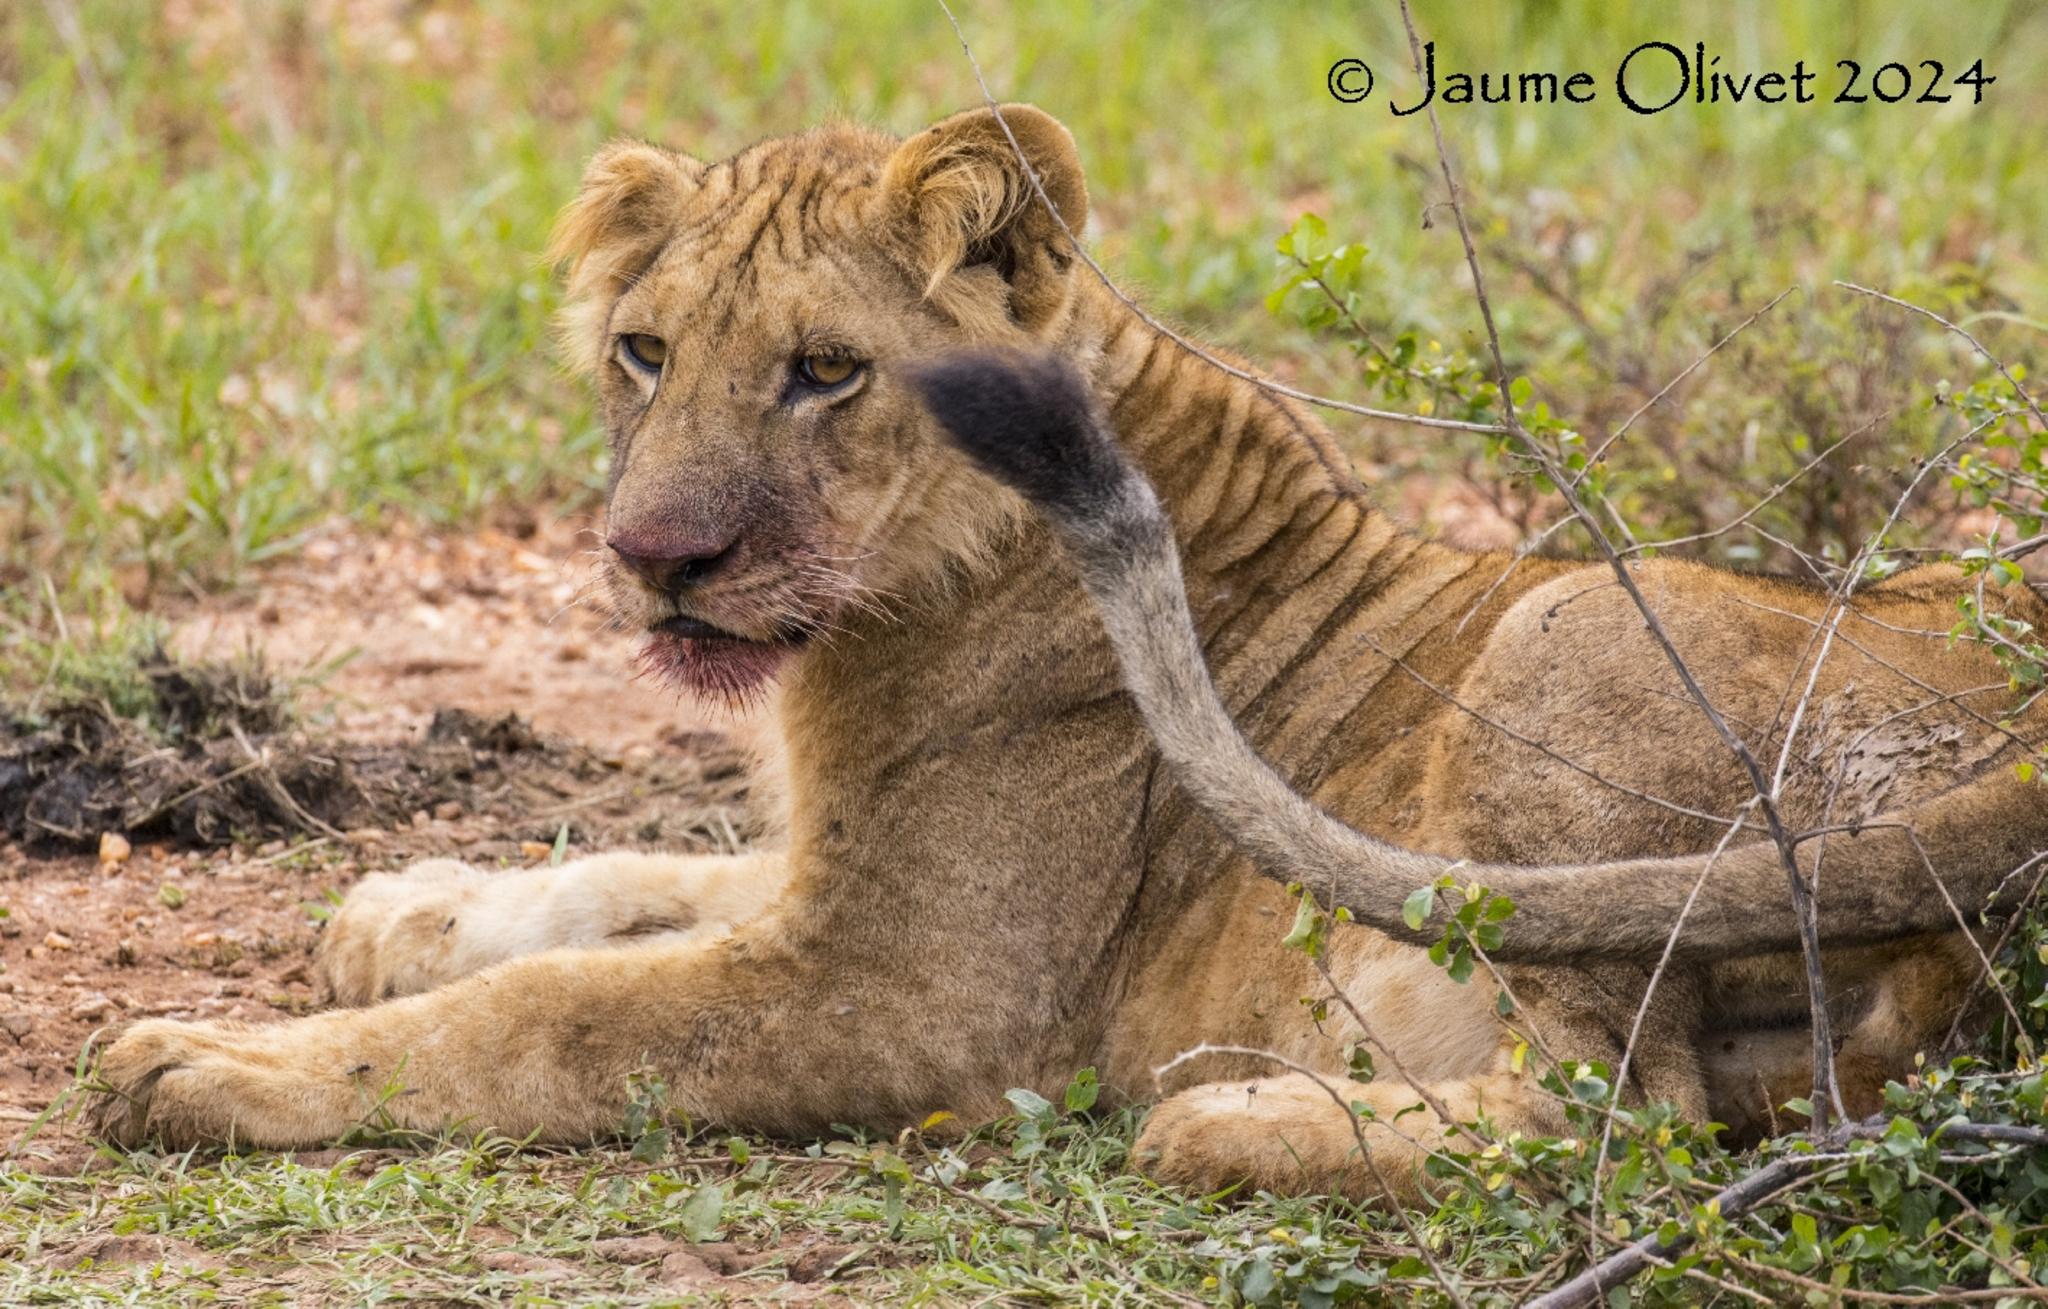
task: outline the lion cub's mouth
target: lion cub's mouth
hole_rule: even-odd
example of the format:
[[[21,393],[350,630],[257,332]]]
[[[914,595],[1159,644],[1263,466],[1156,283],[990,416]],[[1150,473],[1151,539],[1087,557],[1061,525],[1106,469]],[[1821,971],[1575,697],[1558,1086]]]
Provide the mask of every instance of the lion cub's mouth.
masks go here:
[[[694,640],[712,640],[739,641],[751,644],[767,644],[754,641],[717,627],[701,619],[682,615],[677,615],[653,626],[651,630],[654,634]]]
[[[653,625],[639,656],[643,672],[681,690],[741,706],[752,699],[810,639],[810,629],[791,626],[766,639],[747,638],[695,617],[678,615]]]

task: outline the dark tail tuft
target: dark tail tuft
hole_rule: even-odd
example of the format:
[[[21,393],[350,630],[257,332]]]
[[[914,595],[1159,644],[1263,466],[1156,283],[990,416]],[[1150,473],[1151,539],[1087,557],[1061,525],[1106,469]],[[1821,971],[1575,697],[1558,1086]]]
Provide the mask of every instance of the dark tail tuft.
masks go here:
[[[1056,355],[987,350],[950,355],[910,369],[909,381],[953,443],[983,471],[1030,499],[1041,511],[1067,520],[1086,520],[1108,508],[1134,473],[1116,444],[1078,371]]]

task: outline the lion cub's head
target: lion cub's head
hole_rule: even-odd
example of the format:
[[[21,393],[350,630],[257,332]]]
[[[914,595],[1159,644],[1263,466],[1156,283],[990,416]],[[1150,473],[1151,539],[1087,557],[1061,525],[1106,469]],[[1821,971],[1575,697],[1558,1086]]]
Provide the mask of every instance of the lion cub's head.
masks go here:
[[[715,165],[649,144],[615,142],[597,154],[555,232],[550,254],[570,267],[565,332],[574,364],[595,375],[612,447],[605,562],[616,614],[651,634],[645,657],[656,671],[695,692],[744,700],[808,642],[921,585],[1007,522],[1016,504],[977,479],[938,436],[904,373],[910,364],[972,344],[1061,346],[1073,322],[1077,285],[1070,243],[1032,188],[1002,127],[987,109],[955,115],[905,142],[845,125],[765,142]],[[1030,106],[1006,105],[1002,116],[1070,230],[1085,221],[1086,191],[1071,137],[1057,121]]]

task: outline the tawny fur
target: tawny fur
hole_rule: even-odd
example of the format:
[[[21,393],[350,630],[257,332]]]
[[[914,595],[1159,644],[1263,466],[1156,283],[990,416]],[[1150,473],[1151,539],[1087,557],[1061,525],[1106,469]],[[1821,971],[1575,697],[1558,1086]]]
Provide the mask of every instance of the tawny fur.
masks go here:
[[[1188,1186],[1365,1187],[1345,1117],[1303,1081],[1241,1059],[1186,1064],[1158,1088],[1151,1071],[1201,1040],[1267,1047],[1334,1076],[1354,1035],[1340,1017],[1317,1028],[1299,1001],[1320,989],[1303,956],[1282,948],[1290,900],[1244,861],[1169,777],[1072,565],[1032,514],[945,444],[904,379],[911,366],[974,345],[1057,351],[1083,373],[1121,443],[1168,505],[1193,620],[1226,709],[1291,786],[1352,826],[1414,849],[1514,864],[1695,853],[1718,833],[1573,773],[1450,708],[1372,649],[1606,777],[1709,812],[1731,812],[1748,793],[1631,613],[1585,564],[1528,560],[1496,588],[1508,560],[1417,541],[1332,479],[1312,415],[1182,353],[1076,267],[985,114],[974,111],[902,142],[848,126],[766,143],[714,166],[635,144],[607,148],[563,221],[557,253],[573,264],[570,355],[595,375],[613,446],[613,521],[738,526],[729,568],[688,602],[695,617],[755,637],[799,610],[828,624],[786,667],[769,702],[788,762],[787,838],[777,850],[728,860],[596,861],[498,893],[496,876],[440,868],[364,885],[338,912],[320,962],[337,995],[380,1002],[262,1027],[153,1021],[132,1026],[102,1053],[103,1125],[116,1139],[310,1146],[366,1120],[572,1142],[617,1128],[636,1072],[651,1069],[696,1121],[793,1134],[999,1111],[1007,1087],[1055,1088],[1090,1063],[1117,1095],[1167,1094],[1138,1144],[1139,1165]],[[1913,706],[1998,679],[1988,659],[1944,642],[1954,575],[1925,573],[1870,589],[1818,689],[1819,753],[1798,758],[1786,798],[1795,823],[1821,814],[1828,774],[1863,733],[1952,725],[1926,748],[1893,753],[1887,807],[1939,793],[1994,757],[2003,691]],[[1795,956],[1702,960],[1665,979],[1631,1089],[1760,1132],[1804,1065],[1804,997]],[[1452,1108],[1518,1131],[1555,1130],[1556,1110],[1512,1065],[1490,985],[1454,985],[1411,944],[1353,927],[1333,940],[1335,973],[1407,1070]],[[1822,604],[1814,591],[1680,564],[1650,565],[1643,582],[1722,707],[1765,746]],[[1845,949],[1829,959],[1857,1106],[1938,1039],[1975,980],[1968,943],[1956,934]],[[1615,1058],[1648,967],[1635,960],[1528,967],[1515,978],[1525,1013],[1561,1055]],[[1073,144],[1056,121],[1021,105],[1007,113],[1070,226],[1081,228],[1087,198]],[[830,403],[790,397],[791,361],[820,339],[869,361],[860,385]],[[1443,1127],[1412,1114],[1370,1136],[1396,1189],[1413,1186],[1414,1146]],[[609,589],[621,622],[642,627],[675,615],[678,603],[618,569]],[[628,371],[614,343],[623,332],[661,336],[672,363],[658,381]],[[1345,1092],[1392,1119],[1418,1096],[1385,1078]],[[1827,875],[1853,876],[1852,842],[1842,842]],[[1642,886],[1666,911],[1683,887]],[[445,949],[423,938],[452,916]]]

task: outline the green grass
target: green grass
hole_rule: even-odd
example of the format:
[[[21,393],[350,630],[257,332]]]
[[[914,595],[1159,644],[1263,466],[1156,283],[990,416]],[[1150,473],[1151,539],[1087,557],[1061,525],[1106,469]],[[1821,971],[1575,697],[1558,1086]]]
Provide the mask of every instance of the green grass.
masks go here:
[[[840,1141],[814,1147],[712,1135],[675,1142],[659,1127],[617,1145],[571,1152],[522,1150],[505,1141],[427,1141],[304,1162],[285,1156],[107,1155],[79,1176],[0,1173],[0,1298],[11,1304],[301,1303],[315,1294],[346,1301],[641,1304],[767,1298],[792,1276],[827,1268],[859,1302],[960,1303],[1443,1305],[1511,1306],[1555,1283],[1587,1240],[1572,1216],[1586,1213],[1599,1113],[1579,1109],[1579,1133],[1569,1141],[1509,1141],[1431,1169],[1441,1203],[1399,1218],[1333,1197],[1197,1196],[1155,1186],[1126,1169],[1136,1116],[1086,1111],[1093,1083],[1078,1079],[1064,1106],[1016,1091],[1018,1115],[955,1140]],[[1611,1304],[1692,1305],[1742,1286],[1785,1302],[1809,1283],[1913,1298],[1954,1282],[2009,1287],[2048,1255],[2048,1179],[2024,1151],[1957,1147],[1970,1161],[1936,1163],[1935,1127],[1966,1104],[1976,1116],[2039,1115],[2047,1078],[1930,1075],[1924,1088],[1894,1094],[1894,1124],[1756,1215],[1724,1222],[1703,1202],[1751,1166],[1654,1110],[1624,1115],[1611,1165],[1600,1177],[1606,1228],[1620,1240],[1658,1228],[1696,1231],[1701,1243]],[[702,1242],[729,1242],[759,1257],[754,1267],[715,1287],[661,1282],[664,1255],[716,1257]],[[158,1238],[124,1260],[80,1261],[109,1237]],[[1569,1094],[1603,1095],[1582,1076]]]
[[[647,134],[712,156],[841,113],[908,130],[979,98],[950,30],[926,0],[715,7],[558,2],[437,12],[350,5],[346,24],[294,6],[52,0],[0,12],[0,583],[17,592],[46,571],[68,597],[111,586],[131,601],[233,581],[331,514],[462,523],[496,507],[582,507],[601,482],[601,452],[584,395],[550,366],[545,327],[555,293],[536,253],[587,152],[613,133]],[[1614,105],[1465,109],[1446,116],[1497,267],[1502,328],[1518,363],[1596,419],[1639,398],[1615,373],[1662,379],[1738,307],[1840,274],[2011,313],[1986,329],[2037,348],[2047,300],[2039,236],[2048,189],[2034,128],[2048,119],[2048,15],[2027,4],[1851,6],[1540,3],[1482,17],[1472,6],[1422,6],[1447,66],[1608,69],[1638,39],[1705,40],[1738,63],[1939,57],[1955,68],[1981,55],[1998,78],[1985,105],[1690,108],[1638,119]],[[1073,125],[1091,171],[1097,248],[1155,306],[1268,358],[1291,356],[1315,383],[1356,391],[1345,364],[1261,312],[1259,298],[1276,280],[1271,239],[1306,208],[1373,248],[1366,317],[1466,344],[1476,325],[1447,223],[1423,230],[1430,152],[1424,121],[1330,101],[1322,73],[1340,55],[1370,58],[1386,92],[1402,83],[1397,16],[1302,5],[1110,6],[1066,0],[1037,6],[964,6],[961,17],[999,93],[1040,101]],[[1479,446],[1343,422],[1356,449],[1394,467],[1468,468]],[[1513,268],[1517,259],[1548,275],[1553,297]]]

